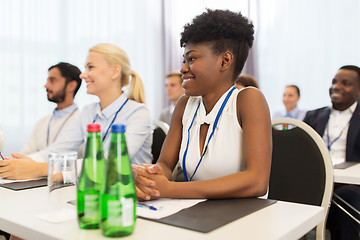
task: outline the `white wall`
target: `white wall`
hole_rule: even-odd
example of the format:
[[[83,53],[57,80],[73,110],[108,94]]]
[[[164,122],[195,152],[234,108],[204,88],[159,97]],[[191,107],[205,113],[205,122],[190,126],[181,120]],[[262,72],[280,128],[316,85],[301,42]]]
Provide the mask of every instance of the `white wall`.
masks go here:
[[[157,118],[165,102],[164,77],[167,71],[181,66],[182,50],[179,46],[180,33],[183,25],[199,14],[204,11],[205,7],[227,9],[234,11],[240,11],[254,21],[255,28],[260,88],[264,92],[272,111],[282,107],[282,92],[286,84],[298,84],[302,91],[301,107],[311,109],[329,104],[328,88],[332,78],[339,67],[346,64],[360,65],[360,14],[360,1],[356,0],[339,1],[335,0],[243,0],[239,1],[227,0],[218,1],[212,0],[133,0],[129,1],[125,0],[0,0],[0,122],[4,131],[4,151],[6,155],[20,150],[37,120],[52,111],[55,105],[47,101],[44,86],[46,80],[48,67],[60,61],[69,62],[83,68],[88,49],[97,43],[106,42],[117,44],[128,53],[134,70],[142,76],[146,88],[147,102],[153,118]],[[98,99],[86,94],[85,86],[82,86],[75,101],[81,106]]]

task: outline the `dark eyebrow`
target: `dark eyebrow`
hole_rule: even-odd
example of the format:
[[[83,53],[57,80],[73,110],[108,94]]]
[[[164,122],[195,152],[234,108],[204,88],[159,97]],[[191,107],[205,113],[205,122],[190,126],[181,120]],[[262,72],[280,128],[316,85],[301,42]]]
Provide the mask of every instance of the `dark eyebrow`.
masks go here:
[[[188,55],[192,52],[196,52],[196,50],[191,50],[189,51],[184,55]]]

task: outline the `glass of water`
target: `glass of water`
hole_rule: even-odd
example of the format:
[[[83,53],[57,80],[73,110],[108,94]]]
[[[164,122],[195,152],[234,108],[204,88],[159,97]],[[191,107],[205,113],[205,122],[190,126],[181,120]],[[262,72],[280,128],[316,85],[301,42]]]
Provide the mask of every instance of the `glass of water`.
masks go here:
[[[52,211],[63,209],[67,206],[67,202],[70,201],[76,200],[76,192],[78,179],[77,176],[77,152],[61,152],[57,153],[50,153],[49,156],[48,179],[49,203],[49,210]]]

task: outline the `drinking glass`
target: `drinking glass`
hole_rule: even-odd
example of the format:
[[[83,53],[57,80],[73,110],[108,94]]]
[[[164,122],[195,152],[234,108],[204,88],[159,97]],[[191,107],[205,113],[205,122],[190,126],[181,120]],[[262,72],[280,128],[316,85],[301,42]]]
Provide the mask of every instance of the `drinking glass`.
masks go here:
[[[76,195],[77,183],[78,179],[77,176],[77,152],[61,152],[59,153],[50,153],[49,156],[48,181],[49,201],[49,210],[54,211],[62,209],[66,207],[68,201],[72,201],[76,199]]]

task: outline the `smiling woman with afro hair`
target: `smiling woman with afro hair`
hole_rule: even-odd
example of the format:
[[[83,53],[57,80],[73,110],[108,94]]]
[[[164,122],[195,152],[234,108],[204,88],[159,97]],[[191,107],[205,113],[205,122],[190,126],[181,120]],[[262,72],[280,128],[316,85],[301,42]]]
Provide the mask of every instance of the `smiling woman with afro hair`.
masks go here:
[[[254,39],[253,25],[241,13],[237,13],[226,10],[209,10],[194,18],[192,22],[184,26],[184,30],[181,35],[180,45],[184,48],[184,63],[181,69],[185,93],[176,104],[172,119],[170,129],[164,143],[158,162],[154,165],[133,166],[133,171],[137,174],[135,179],[138,198],[142,200],[156,199],[161,197],[174,198],[228,198],[257,197],[266,194],[269,178],[272,148],[271,125],[268,106],[262,93],[257,88],[246,88],[238,91],[234,86],[235,81],[241,72]],[[183,182],[172,181],[172,172],[179,160],[183,174]]]

